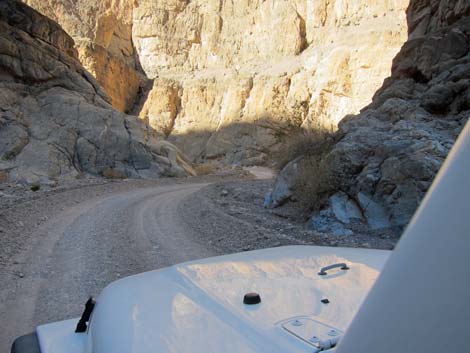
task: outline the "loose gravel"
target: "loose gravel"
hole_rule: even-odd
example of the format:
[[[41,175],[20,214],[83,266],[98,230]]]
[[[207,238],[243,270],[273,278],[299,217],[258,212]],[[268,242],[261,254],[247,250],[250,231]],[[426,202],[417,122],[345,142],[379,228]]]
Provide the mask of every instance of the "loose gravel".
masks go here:
[[[309,228],[305,214],[294,204],[289,204],[282,208],[271,210],[262,207],[264,197],[272,187],[272,180],[247,180],[240,181],[223,182],[212,184],[193,194],[181,203],[178,210],[190,227],[195,229],[204,234],[208,245],[217,247],[224,253],[238,252],[278,246],[298,244],[328,246],[355,247],[382,249],[392,250],[399,238],[389,233],[375,233],[364,229],[353,235],[341,236],[317,232]]]

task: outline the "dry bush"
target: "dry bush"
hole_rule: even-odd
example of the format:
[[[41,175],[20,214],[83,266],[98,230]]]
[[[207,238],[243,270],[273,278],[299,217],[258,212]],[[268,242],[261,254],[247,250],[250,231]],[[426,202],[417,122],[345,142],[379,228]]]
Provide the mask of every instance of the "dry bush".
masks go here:
[[[4,183],[8,181],[8,173],[6,171],[0,170],[0,183]]]
[[[107,168],[103,170],[102,174],[105,178],[110,179],[126,179],[127,177],[124,173],[118,170],[111,168]]]
[[[217,170],[216,166],[206,163],[202,163],[204,164],[198,164],[194,166],[194,169],[197,175],[207,175],[214,174],[218,171]]]
[[[329,150],[330,149],[326,149],[320,154],[307,156],[303,158],[299,167],[299,172],[295,183],[294,192],[296,198],[302,208],[311,212],[319,209],[322,204],[324,204],[329,196],[337,190],[339,186],[339,179],[333,174],[325,157]]]
[[[325,129],[308,131],[304,130],[298,130],[286,138],[280,149],[273,156],[276,170],[279,171],[283,169],[289,162],[300,156],[307,158],[311,156],[316,156],[323,155],[331,149],[333,142],[333,136],[331,132]]]
[[[332,149],[334,145],[334,136],[332,132],[325,129],[319,129],[311,131],[298,131],[289,137],[278,153],[274,157],[276,169],[280,171],[284,168],[286,164],[298,157],[303,156],[299,166],[299,172],[295,181],[294,192],[295,199],[299,201],[300,206],[304,209],[310,211],[318,209],[337,188],[339,184],[338,179],[332,172],[326,157]]]

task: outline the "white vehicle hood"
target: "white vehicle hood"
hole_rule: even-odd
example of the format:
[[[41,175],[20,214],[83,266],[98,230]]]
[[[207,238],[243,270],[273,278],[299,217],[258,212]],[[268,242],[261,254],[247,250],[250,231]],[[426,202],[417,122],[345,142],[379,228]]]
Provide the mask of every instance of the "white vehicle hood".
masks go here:
[[[38,327],[37,331],[42,353],[151,353],[175,353],[296,352],[314,352],[319,351],[311,337],[322,336],[328,330],[334,330],[334,334],[342,334],[349,325],[388,257],[390,251],[306,246],[290,246],[211,258],[182,264],[168,268],[132,276],[113,283],[104,289],[97,301],[88,332],[80,334],[72,333],[77,320],[71,320]],[[325,276],[318,276],[321,267],[343,262],[350,266],[349,270],[333,269]],[[243,305],[243,296],[249,292],[260,293],[261,304]],[[322,303],[321,299],[328,299],[329,303]]]

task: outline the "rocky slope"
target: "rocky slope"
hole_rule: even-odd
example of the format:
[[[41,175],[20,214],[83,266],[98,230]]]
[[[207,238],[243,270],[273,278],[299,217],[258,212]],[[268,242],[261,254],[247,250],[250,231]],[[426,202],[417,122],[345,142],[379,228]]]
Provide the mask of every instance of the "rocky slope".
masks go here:
[[[161,175],[184,175],[186,166],[175,147],[166,142],[159,142],[153,136],[153,132],[135,117],[126,115],[113,110],[106,95],[95,80],[79,63],[73,40],[55,23],[29,7],[13,0],[2,0],[0,4],[0,182],[13,181],[30,183],[37,182],[49,182],[66,177],[74,177],[82,173],[115,177],[149,177]]]
[[[373,98],[373,102],[358,115],[345,117],[339,124],[338,141],[330,153],[322,160],[321,169],[339,180],[329,192],[331,196],[320,212],[312,218],[313,228],[347,234],[352,223],[364,221],[373,229],[393,228],[399,231],[406,225],[428,188],[470,114],[470,2],[462,0],[440,1],[412,0],[408,9],[409,39],[393,61],[392,74]],[[292,194],[296,175],[287,170],[282,172],[273,195],[266,201],[269,206],[277,206]],[[287,182],[283,175],[291,176]],[[285,193],[281,195],[276,190],[280,190]]]
[[[76,42],[82,63],[93,73],[112,99],[114,107],[127,110],[140,88],[135,72],[140,71],[155,82],[148,93],[140,81],[142,98],[137,105],[141,118],[154,128],[166,134],[194,160],[221,159],[233,163],[258,164],[264,162],[268,154],[279,147],[289,126],[308,127],[324,126],[335,128],[343,115],[356,113],[370,101],[372,96],[389,74],[392,59],[406,39],[405,10],[409,0],[372,1],[368,0],[265,0],[243,1],[197,0],[108,0],[104,1],[82,0],[24,0],[29,4],[60,23]]]

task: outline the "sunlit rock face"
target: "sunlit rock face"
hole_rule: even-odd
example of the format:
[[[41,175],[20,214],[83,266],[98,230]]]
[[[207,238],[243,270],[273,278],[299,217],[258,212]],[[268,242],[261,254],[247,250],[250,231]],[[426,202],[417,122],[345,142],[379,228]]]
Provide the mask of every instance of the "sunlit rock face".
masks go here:
[[[345,114],[356,113],[370,102],[372,96],[390,73],[391,62],[405,40],[407,31],[405,13],[409,0],[381,1],[272,0],[262,1],[174,1],[140,0],[133,13],[133,40],[143,69],[149,78],[155,78],[153,89],[140,115],[158,130],[165,129],[192,159],[224,158],[230,162],[259,163],[265,155],[278,147],[279,137],[288,125],[307,127],[323,126],[334,129]]]
[[[85,174],[115,178],[138,177],[155,177],[169,175],[185,175],[192,170],[184,161],[176,148],[168,142],[157,140],[153,131],[135,116],[126,115],[113,109],[106,94],[93,77],[80,64],[73,40],[59,25],[26,5],[14,0],[1,0],[0,6],[0,182],[39,183],[55,182],[64,178],[72,178]]]
[[[194,159],[221,158],[229,162],[261,163],[277,146],[288,125],[311,127],[323,126],[335,129],[339,121],[347,114],[356,113],[371,100],[373,94],[390,74],[391,61],[406,39],[406,10],[409,0],[372,1],[368,0],[249,0],[233,1],[205,0],[109,0],[103,1],[81,0],[24,0],[29,4],[58,22],[75,39],[82,64],[95,76],[111,98],[114,106],[122,110],[131,109],[145,80],[139,78],[138,71],[154,81],[152,91],[139,101],[140,116],[154,128],[166,134]]]
[[[132,14],[134,1],[128,0],[106,0],[102,1],[90,0],[24,0],[24,2],[46,16],[55,21],[74,39],[81,63],[88,71],[92,73],[109,96],[114,107],[121,111],[128,111],[132,109],[143,78],[139,75],[135,52],[132,42]]]

